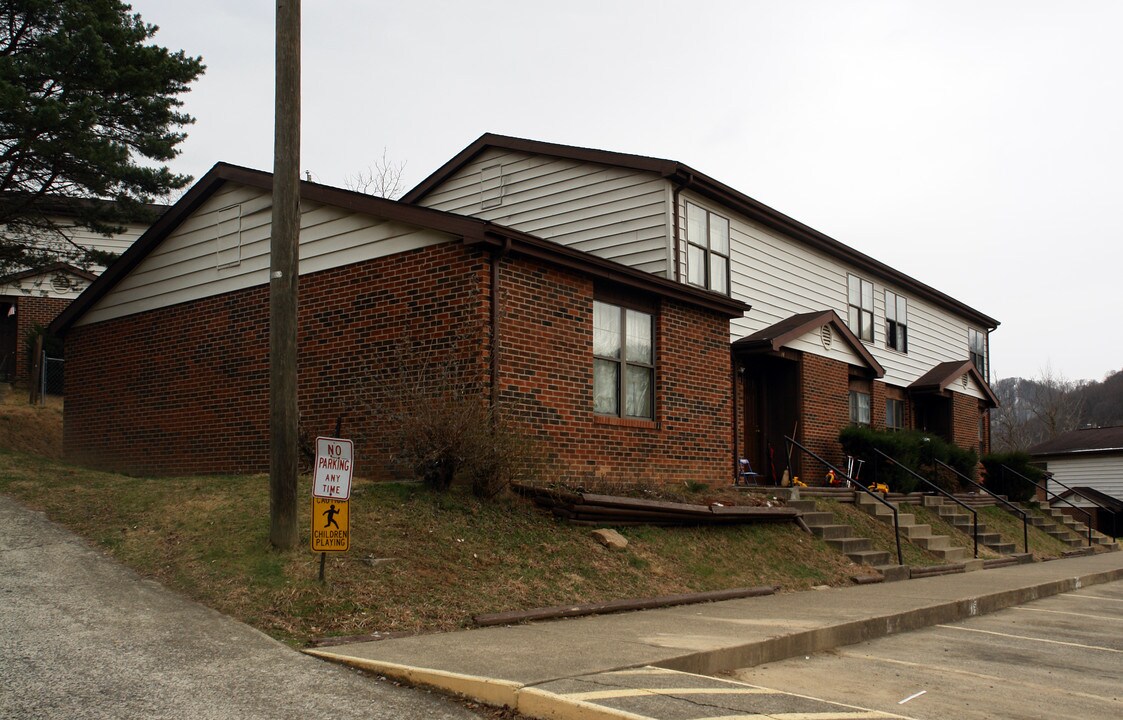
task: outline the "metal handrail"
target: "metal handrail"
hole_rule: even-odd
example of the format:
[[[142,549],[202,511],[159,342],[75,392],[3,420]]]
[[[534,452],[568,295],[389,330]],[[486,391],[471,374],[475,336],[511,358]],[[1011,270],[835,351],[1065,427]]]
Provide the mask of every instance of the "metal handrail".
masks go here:
[[[1023,544],[1024,552],[1028,554],[1028,515],[1024,510],[993,492],[948,464],[938,459],[934,459],[937,464],[949,470],[960,479],[983,491],[1015,512],[1021,515],[1023,519]]]
[[[1093,545],[1092,536],[1091,514],[1066,499],[1048,490],[1048,488],[1036,482],[1017,471],[1003,464],[999,466],[1003,472],[1010,472],[1026,481],[1045,492],[1047,496],[1052,496],[1067,503],[1072,507],[1085,515],[1089,519],[1086,524],[1087,530],[1087,540],[1089,548]]]
[[[824,465],[834,472],[836,476],[854,485],[890,509],[893,514],[897,556],[899,565],[904,565],[901,545],[898,509],[893,505],[850,476],[798,442],[790,437],[784,436],[786,443],[799,449]]]
[[[1098,508],[1112,514],[1112,535],[1113,539],[1117,539],[1116,530],[1116,511],[1111,509],[1092,498],[1082,493],[1077,489],[1068,486],[1056,479],[1052,473],[1047,473],[1046,484],[1052,482],[1090,502]]]
[[[917,479],[925,483],[964,508],[973,515],[973,520],[974,557],[978,559],[978,522],[977,511],[956,498],[951,494],[944,490],[934,483],[920,475],[882,451],[878,447],[872,450],[891,464],[899,467]]]

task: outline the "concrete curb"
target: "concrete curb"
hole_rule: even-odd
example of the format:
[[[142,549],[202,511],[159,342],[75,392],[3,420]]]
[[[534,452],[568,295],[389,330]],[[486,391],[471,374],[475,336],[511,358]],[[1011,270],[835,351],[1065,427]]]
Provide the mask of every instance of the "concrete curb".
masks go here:
[[[1123,579],[1121,567],[984,594],[969,598],[934,603],[928,606],[805,630],[730,647],[692,653],[650,664],[666,669],[704,675],[753,666],[826,650],[994,612],[1035,600],[1092,586]],[[306,649],[306,654],[380,674],[412,684],[425,686],[493,705],[510,707],[530,717],[558,720],[648,720],[642,716],[565,697],[518,682],[355,657],[317,649]],[[590,674],[624,668],[589,669]]]
[[[858,643],[894,634],[957,621],[1085,587],[1123,579],[1123,568],[978,596],[970,599],[933,604],[927,607],[794,633],[744,645],[682,656],[658,663],[658,667],[707,675],[739,668],[744,668]]]

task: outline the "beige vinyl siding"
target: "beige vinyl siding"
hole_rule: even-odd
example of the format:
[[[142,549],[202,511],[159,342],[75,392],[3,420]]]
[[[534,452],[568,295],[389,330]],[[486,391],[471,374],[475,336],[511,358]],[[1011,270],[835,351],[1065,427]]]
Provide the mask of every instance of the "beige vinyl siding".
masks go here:
[[[680,219],[684,217],[686,199],[731,220],[731,292],[734,298],[747,302],[753,307],[748,314],[731,322],[731,340],[744,337],[796,314],[832,309],[845,323],[848,313],[847,275],[853,274],[874,283],[874,341],[865,343],[866,348],[885,369],[885,383],[906,387],[939,363],[967,359],[967,323],[948,312],[920,300],[897,287],[834,258],[768,229],[709,201],[685,192],[680,197]],[[885,321],[884,292],[887,288],[908,300],[908,354],[885,348]],[[815,338],[792,348],[822,356],[831,356]],[[686,277],[685,249],[680,247],[679,280]],[[976,386],[967,392],[973,396],[984,397]]]
[[[865,361],[832,329],[832,341],[828,350],[824,348],[820,330],[815,330],[789,343],[788,347],[795,350],[827,357],[833,360],[854,365],[864,365]]]
[[[1048,459],[1047,464],[1048,471],[1054,473],[1058,481],[1069,487],[1091,487],[1115,498],[1123,499],[1123,453],[1118,454],[1096,454],[1078,455],[1061,459]],[[1066,490],[1057,483],[1050,483],[1048,489],[1052,492],[1059,494]],[[1075,504],[1090,506],[1091,504],[1078,498],[1071,498]],[[1070,507],[1062,502],[1058,502],[1054,507]]]
[[[425,206],[492,221],[660,276],[666,276],[669,259],[669,183],[655,174],[492,148],[471,161],[420,202]],[[483,187],[483,170],[501,166],[500,201],[496,206],[485,202]]]
[[[228,183],[183,222],[128,275],[75,324],[84,325],[266,284],[268,280],[271,196],[259,189]],[[302,205],[300,248],[300,273],[304,275],[451,240],[453,236],[305,201]],[[232,264],[219,263],[218,212],[232,206],[241,207],[241,236],[239,260]],[[229,248],[236,243],[226,232],[222,244]],[[224,231],[234,226],[224,222]]]
[[[93,232],[88,229],[74,226],[70,220],[62,218],[55,218],[55,220],[67,235],[79,246],[92,249],[120,254],[126,251],[137,238],[141,236],[148,226],[143,224],[132,224],[125,226],[124,232],[110,236],[101,235]]]
[[[0,295],[8,298],[17,296],[30,297],[47,297],[51,298],[73,300],[88,286],[89,281],[82,277],[64,271],[44,273],[20,278],[0,285]],[[67,289],[60,291],[54,287],[54,277],[59,274],[65,276],[69,282]]]

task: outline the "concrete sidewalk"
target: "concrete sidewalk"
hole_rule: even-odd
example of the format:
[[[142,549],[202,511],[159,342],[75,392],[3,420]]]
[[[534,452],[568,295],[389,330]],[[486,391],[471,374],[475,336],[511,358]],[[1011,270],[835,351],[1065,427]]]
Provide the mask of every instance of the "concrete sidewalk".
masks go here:
[[[548,690],[561,681],[607,676],[615,671],[648,667],[707,674],[733,670],[991,612],[1082,587],[1123,579],[1123,553],[1113,553],[891,583],[776,595],[637,612],[368,642],[305,651],[317,656],[419,684],[428,685],[499,705],[507,705],[536,717],[626,717],[600,713]]]

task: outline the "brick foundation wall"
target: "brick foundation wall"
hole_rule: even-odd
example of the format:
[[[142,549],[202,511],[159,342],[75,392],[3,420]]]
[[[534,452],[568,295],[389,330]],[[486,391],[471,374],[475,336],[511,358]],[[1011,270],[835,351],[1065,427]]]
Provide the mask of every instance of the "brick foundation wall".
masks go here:
[[[499,411],[531,438],[551,478],[671,482],[728,480],[732,459],[727,318],[664,300],[656,314],[656,422],[623,421],[596,417],[592,411],[592,280],[517,256],[501,259]],[[268,288],[261,287],[73,329],[68,337],[67,403],[63,442],[69,459],[93,466],[136,473],[169,474],[266,471],[268,464]],[[308,437],[333,433],[338,416],[344,415],[342,436],[355,439],[358,474],[380,474],[387,469],[394,433],[392,414],[385,411],[410,383],[429,382],[428,390],[451,383],[471,390],[485,403],[489,390],[490,257],[456,242],[301,277],[299,387],[302,428]]]

